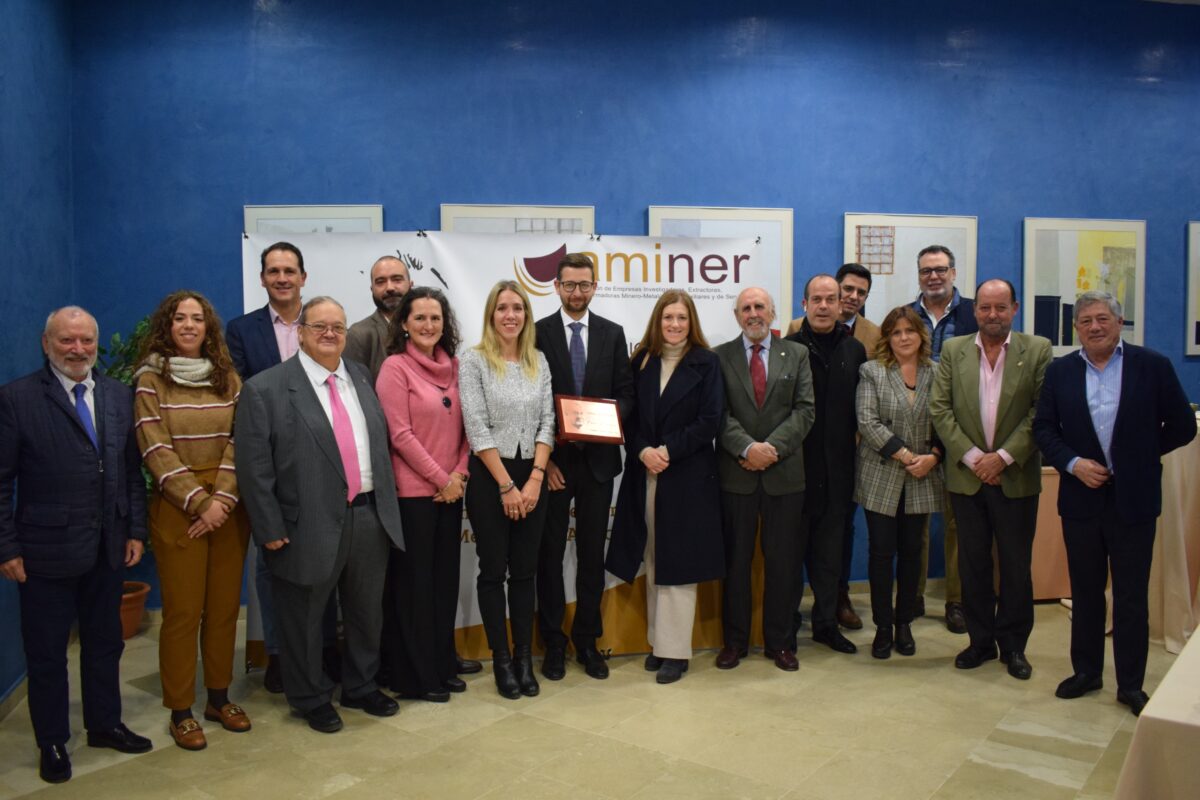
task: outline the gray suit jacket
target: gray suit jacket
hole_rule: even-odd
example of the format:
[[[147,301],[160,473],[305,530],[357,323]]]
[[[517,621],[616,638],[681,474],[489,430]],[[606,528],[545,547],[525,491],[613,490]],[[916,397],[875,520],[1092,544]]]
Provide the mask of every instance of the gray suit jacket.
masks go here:
[[[929,407],[929,399],[935,371],[935,365],[918,366],[915,401],[910,406],[898,366],[886,367],[876,359],[861,364],[856,406],[860,437],[858,449],[854,500],[868,510],[889,516],[896,516],[901,491],[905,498],[903,513],[920,514],[941,511],[944,482],[940,463],[922,479],[913,478],[892,456],[904,446],[915,454],[929,454],[935,441]]]
[[[333,430],[297,355],[255,376],[244,384],[235,417],[236,452],[235,459],[240,493],[249,514],[256,543],[262,544],[286,537],[291,542],[282,549],[267,553],[267,564],[274,575],[301,586],[313,586],[329,579],[334,564],[347,507],[347,483]],[[388,442],[387,424],[365,367],[346,360],[367,423],[375,494],[375,505],[380,523],[396,548],[404,548]]]
[[[387,355],[386,349],[389,332],[389,323],[377,309],[370,316],[351,325],[347,333],[347,342],[343,356],[347,359],[365,365],[369,370],[373,382],[377,379],[381,366]]]
[[[749,366],[741,336],[716,348],[725,384],[726,411],[718,438],[718,471],[722,490],[736,494],[750,494],[757,490],[760,480],[767,495],[781,495],[805,490],[803,442],[815,420],[814,394],[807,346],[772,336],[768,357],[767,382],[763,408],[757,407],[749,372]],[[749,471],[739,465],[738,458],[749,445],[756,442],[767,442],[775,447],[780,460],[764,471]]]

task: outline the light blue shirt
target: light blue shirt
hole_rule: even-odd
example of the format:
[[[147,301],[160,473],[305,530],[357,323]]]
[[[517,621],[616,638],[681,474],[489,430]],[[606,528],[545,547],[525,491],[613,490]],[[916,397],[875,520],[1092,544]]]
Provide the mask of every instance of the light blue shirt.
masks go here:
[[[772,337],[770,334],[760,342],[752,342],[743,332],[742,339],[748,366],[753,355],[752,347],[756,344],[760,344],[763,348],[758,355],[764,369],[764,375],[768,375],[769,353]]]
[[[1111,452],[1112,437],[1118,410],[1122,387],[1123,357],[1123,342],[1119,341],[1112,355],[1102,369],[1091,362],[1082,348],[1078,351],[1085,364],[1085,379],[1086,399],[1094,430],[1101,445],[1107,467],[1110,473],[1115,473]],[[1068,472],[1073,474],[1073,469],[1079,457],[1071,459],[1067,466]]]

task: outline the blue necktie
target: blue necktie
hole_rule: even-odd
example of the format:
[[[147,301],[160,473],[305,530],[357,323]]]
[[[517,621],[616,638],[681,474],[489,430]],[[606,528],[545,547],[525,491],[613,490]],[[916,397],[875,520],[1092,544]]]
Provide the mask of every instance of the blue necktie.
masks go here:
[[[77,383],[73,388],[73,392],[75,397],[75,410],[80,420],[94,447],[98,451],[98,442],[96,433],[90,412],[84,398],[87,387],[82,383]]]
[[[575,383],[576,395],[582,395],[583,386],[586,363],[586,355],[581,333],[584,324],[580,322],[573,322],[569,324],[572,334],[569,349],[571,364]]]

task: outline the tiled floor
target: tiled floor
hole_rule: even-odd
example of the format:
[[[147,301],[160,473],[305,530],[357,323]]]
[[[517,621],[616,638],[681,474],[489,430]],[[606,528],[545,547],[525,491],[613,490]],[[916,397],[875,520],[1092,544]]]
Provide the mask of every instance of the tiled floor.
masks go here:
[[[917,656],[878,661],[869,656],[872,628],[849,634],[861,651],[846,657],[802,638],[799,673],[784,674],[755,652],[733,672],[715,670],[713,652],[698,653],[681,683],[658,687],[638,657],[614,658],[608,681],[592,681],[573,663],[562,682],[543,681],[539,698],[508,701],[494,693],[490,671],[469,678],[470,689],[444,706],[403,700],[398,716],[381,720],[347,709],[342,733],[316,734],[289,713],[283,698],[265,693],[259,673],[238,678],[231,692],[254,720],[251,733],[231,734],[208,722],[209,749],[191,754],[171,745],[158,692],[155,629],[130,640],[123,660],[125,720],[134,730],[154,738],[154,751],[133,757],[82,746],[78,694],[72,704],[74,780],[48,787],[37,778],[35,747],[23,702],[0,725],[0,797],[37,796],[96,798],[468,798],[775,798],[825,800],[844,798],[1021,798],[1109,798],[1129,744],[1135,718],[1117,704],[1110,665],[1104,692],[1071,702],[1054,699],[1054,686],[1069,673],[1067,615],[1059,605],[1040,605],[1028,654],[1035,671],[1029,682],[1014,681],[996,661],[970,673],[953,669],[952,660],[967,638],[949,634],[935,617],[916,623]],[[1152,691],[1173,660],[1159,645],[1151,645],[1147,690]],[[869,604],[863,594],[854,598],[861,612]]]

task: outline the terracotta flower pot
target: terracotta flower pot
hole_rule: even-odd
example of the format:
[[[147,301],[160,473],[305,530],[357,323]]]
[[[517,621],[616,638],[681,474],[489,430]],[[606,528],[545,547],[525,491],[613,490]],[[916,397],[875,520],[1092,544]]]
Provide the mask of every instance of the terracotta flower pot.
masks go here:
[[[124,581],[121,608],[121,618],[123,639],[128,639],[137,634],[144,616],[146,599],[151,587],[147,583],[135,581]]]

